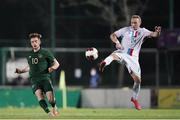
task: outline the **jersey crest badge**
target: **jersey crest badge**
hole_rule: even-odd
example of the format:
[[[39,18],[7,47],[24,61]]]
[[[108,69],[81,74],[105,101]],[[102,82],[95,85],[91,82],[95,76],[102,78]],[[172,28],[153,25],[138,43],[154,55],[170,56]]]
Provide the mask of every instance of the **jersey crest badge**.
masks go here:
[[[38,57],[41,58],[43,57],[42,54],[39,54]]]

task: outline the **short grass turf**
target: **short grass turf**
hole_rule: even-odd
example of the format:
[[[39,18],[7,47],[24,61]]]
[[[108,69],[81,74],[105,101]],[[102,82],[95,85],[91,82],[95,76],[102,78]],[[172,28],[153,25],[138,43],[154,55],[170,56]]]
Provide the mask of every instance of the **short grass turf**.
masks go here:
[[[17,108],[10,107],[6,108],[0,108],[0,119],[44,119],[56,119],[75,120],[90,120],[99,119],[103,120],[124,119],[148,119],[178,119],[180,120],[180,110],[178,109],[144,109],[140,111],[138,111],[134,109],[78,109],[72,108],[64,109],[60,109],[60,115],[56,117],[50,117],[39,108]]]

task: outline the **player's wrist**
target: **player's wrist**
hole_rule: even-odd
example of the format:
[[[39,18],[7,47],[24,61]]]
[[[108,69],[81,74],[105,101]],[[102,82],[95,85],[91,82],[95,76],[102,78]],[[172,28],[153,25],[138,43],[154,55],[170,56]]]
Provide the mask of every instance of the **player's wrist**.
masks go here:
[[[53,67],[49,67],[53,70],[55,70],[55,68]]]
[[[115,44],[119,44],[121,43],[117,40],[116,39]]]
[[[48,69],[49,73],[53,72],[55,69],[53,67],[49,67]]]

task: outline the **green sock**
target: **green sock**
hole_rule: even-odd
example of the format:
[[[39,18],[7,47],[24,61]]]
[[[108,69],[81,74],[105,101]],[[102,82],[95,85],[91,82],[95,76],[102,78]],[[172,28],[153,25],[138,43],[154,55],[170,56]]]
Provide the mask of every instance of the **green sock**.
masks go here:
[[[55,108],[56,102],[57,101],[51,101],[53,102],[49,102],[53,108],[54,106]]]
[[[46,113],[49,113],[50,111],[48,108],[48,106],[45,100],[43,99],[39,101],[40,106],[43,108]]]

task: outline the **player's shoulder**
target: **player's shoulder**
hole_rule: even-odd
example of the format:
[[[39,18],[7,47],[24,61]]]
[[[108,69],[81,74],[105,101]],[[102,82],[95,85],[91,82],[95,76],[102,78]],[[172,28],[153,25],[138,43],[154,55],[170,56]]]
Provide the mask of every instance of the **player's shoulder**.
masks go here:
[[[130,26],[126,26],[119,29],[125,30],[129,30],[130,28]]]
[[[55,58],[52,51],[47,49],[43,49],[43,55],[49,58]]]
[[[51,53],[48,49],[44,48],[41,48],[40,53],[45,54],[51,54]]]
[[[143,27],[139,29],[143,30],[141,31],[147,31],[148,30],[149,31],[147,28]]]
[[[121,31],[125,31],[124,32],[129,30],[131,28],[128,26],[124,27],[122,27],[117,30],[117,32]]]
[[[41,50],[39,51],[46,53],[46,52],[50,52],[51,51],[46,48],[41,48]]]
[[[32,50],[28,52],[27,56],[35,54],[33,50]]]

